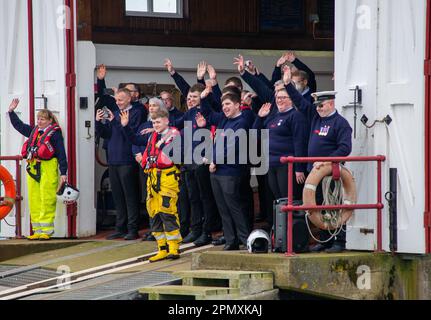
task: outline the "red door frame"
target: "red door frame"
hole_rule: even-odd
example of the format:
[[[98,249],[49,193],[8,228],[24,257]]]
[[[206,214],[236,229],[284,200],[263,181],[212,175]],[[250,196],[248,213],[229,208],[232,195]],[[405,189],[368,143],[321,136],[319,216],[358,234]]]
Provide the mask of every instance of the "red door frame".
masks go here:
[[[76,82],[75,59],[75,0],[65,0],[65,6],[69,10],[66,14],[66,27],[65,31],[66,43],[66,64],[67,116],[67,141],[68,169],[68,182],[73,185],[77,186],[77,174],[76,165],[77,161],[76,156],[76,100]],[[76,238],[77,225],[76,224],[78,211],[77,210],[77,204],[76,203],[67,206],[68,227],[68,238]]]
[[[431,0],[427,0],[426,42],[426,50],[424,72],[425,76],[425,146],[425,212],[424,223],[426,235],[426,253],[431,253],[431,213],[430,215],[431,207],[431,135],[431,25]]]

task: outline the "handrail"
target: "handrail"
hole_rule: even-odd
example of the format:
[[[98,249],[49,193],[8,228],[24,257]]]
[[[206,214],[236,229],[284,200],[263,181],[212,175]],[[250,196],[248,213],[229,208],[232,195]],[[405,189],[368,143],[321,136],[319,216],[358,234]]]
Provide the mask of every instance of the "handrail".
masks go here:
[[[15,219],[16,223],[15,230],[16,238],[22,238],[22,214],[21,209],[22,211],[21,203],[23,199],[21,192],[21,162],[24,158],[21,156],[0,156],[0,161],[15,161],[16,171],[15,175],[16,183],[16,201],[15,205],[16,209]]]
[[[385,206],[382,202],[382,176],[381,172],[382,168],[382,163],[386,160],[386,156],[378,155],[379,156],[357,157],[287,157],[283,157],[279,160],[284,164],[288,164],[288,204],[280,209],[288,214],[287,233],[287,249],[286,256],[293,256],[293,211],[302,210],[327,210],[350,209],[363,209],[368,210],[373,209],[377,209],[377,247],[376,252],[382,252],[382,210]],[[293,167],[294,163],[312,163],[314,162],[329,162],[333,163],[350,162],[377,162],[377,203],[373,204],[338,205],[328,206],[319,205],[299,206],[293,206]]]

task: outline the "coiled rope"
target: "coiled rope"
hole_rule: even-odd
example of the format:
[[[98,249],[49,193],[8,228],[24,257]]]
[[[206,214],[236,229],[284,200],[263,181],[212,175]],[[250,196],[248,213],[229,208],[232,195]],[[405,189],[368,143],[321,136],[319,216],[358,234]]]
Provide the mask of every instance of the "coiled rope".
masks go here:
[[[322,183],[323,201],[323,205],[339,205],[343,203],[343,184],[341,179],[337,180],[333,180],[332,176],[328,176],[323,178]],[[342,231],[347,231],[343,228],[343,224],[339,225],[339,221],[341,220],[341,210],[326,210],[325,214],[322,214],[322,218],[323,222],[332,226],[333,230],[327,229],[330,235],[328,239],[323,241],[315,237],[312,232],[310,227],[308,218],[310,214],[308,211],[306,214],[305,219],[309,233],[313,239],[319,243],[327,243],[338,236]],[[331,191],[331,183],[334,182],[334,187]]]

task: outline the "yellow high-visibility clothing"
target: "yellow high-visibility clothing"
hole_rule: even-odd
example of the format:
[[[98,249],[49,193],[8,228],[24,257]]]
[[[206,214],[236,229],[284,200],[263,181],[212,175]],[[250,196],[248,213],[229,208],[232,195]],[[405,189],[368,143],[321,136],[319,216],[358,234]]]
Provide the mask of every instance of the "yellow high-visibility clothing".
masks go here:
[[[148,174],[147,185],[147,208],[151,221],[152,233],[158,242],[176,243],[177,244],[181,242],[182,238],[180,232],[180,226],[177,205],[179,190],[179,181],[180,172],[176,166],[171,167],[173,168],[163,169],[157,169],[155,168],[147,170]]]
[[[58,162],[57,158],[52,158],[54,159],[40,161],[40,171],[41,175],[40,182],[38,182],[29,175],[27,175],[29,202],[31,221],[34,234],[45,234],[51,236],[54,234],[54,224],[57,200],[56,193],[58,186],[59,175],[58,172]],[[36,165],[36,161],[34,161],[29,164],[31,173],[36,174],[36,171],[34,167]]]

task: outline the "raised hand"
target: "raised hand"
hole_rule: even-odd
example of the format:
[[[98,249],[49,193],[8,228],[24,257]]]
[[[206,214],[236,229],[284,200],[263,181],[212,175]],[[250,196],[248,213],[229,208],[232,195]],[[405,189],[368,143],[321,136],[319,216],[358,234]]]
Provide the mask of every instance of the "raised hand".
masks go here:
[[[256,75],[257,71],[257,69],[255,65],[254,65],[252,60],[248,60],[246,64],[246,67],[249,72],[254,75]]]
[[[169,73],[172,75],[175,74],[175,70],[173,66],[172,61],[169,59],[165,59],[164,61],[164,65]]]
[[[286,63],[287,59],[287,58],[286,54],[283,54],[279,59],[276,64],[277,67],[281,67],[282,65]]]
[[[128,125],[129,121],[129,111],[121,111],[120,114],[121,124],[124,128],[125,127]]]
[[[244,57],[242,55],[238,55],[238,57],[236,58],[234,58],[234,64],[237,65],[238,71],[241,75],[244,74],[245,70],[245,66]]]
[[[197,78],[200,80],[202,80],[204,77],[206,73],[207,69],[207,62],[203,61],[202,61],[198,64],[197,69]]]
[[[242,100],[242,104],[249,106],[252,104],[253,93],[251,92],[249,92],[245,94]]]
[[[203,128],[206,127],[207,122],[206,121],[206,120],[202,114],[201,113],[197,113],[196,117],[195,117],[197,124],[199,128]]]
[[[212,87],[211,85],[207,85],[205,89],[201,94],[201,99],[202,99],[206,98],[209,94],[210,93],[212,92]]]
[[[107,70],[105,65],[103,64],[102,64],[97,67],[97,78],[100,80],[104,80],[106,76]]]
[[[14,98],[9,106],[8,112],[12,112],[17,108],[20,101],[19,99],[15,98],[15,100]]]
[[[285,66],[283,69],[283,81],[285,85],[289,84],[291,82],[292,76],[292,72],[290,67],[289,66]]]
[[[216,80],[217,78],[217,74],[215,68],[211,65],[207,65],[207,69],[209,76],[211,80]]]
[[[261,108],[258,113],[258,116],[262,118],[264,118],[268,116],[271,110],[271,105],[272,107],[271,103],[265,103]]]

